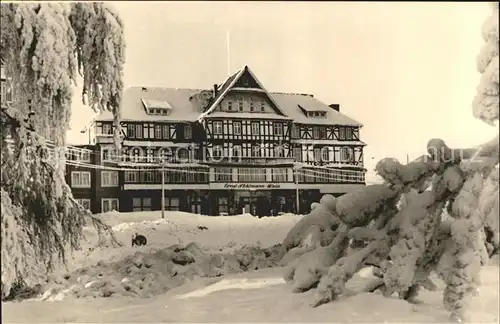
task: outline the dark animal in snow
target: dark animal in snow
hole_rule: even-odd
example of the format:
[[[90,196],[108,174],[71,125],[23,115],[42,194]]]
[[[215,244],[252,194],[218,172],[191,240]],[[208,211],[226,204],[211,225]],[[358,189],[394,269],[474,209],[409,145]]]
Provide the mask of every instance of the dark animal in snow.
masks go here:
[[[143,235],[136,233],[132,236],[132,247],[136,245],[138,246],[142,246],[147,244],[147,238]]]
[[[205,226],[198,226],[196,227],[200,230],[207,230],[209,229]]]

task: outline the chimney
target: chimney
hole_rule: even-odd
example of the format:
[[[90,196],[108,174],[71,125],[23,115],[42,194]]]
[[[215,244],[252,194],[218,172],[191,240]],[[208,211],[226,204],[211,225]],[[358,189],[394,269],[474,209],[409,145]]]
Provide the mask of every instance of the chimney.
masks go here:
[[[339,112],[340,112],[340,105],[338,104],[330,104],[329,107]]]
[[[217,95],[218,89],[216,88],[218,88],[217,84],[214,84],[213,87],[213,97],[215,98]]]

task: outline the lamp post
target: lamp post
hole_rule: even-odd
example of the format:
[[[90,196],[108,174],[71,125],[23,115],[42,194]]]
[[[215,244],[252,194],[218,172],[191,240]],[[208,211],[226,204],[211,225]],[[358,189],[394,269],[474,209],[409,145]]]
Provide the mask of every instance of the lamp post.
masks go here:
[[[163,220],[165,217],[165,164],[162,160],[162,166],[161,170],[162,174],[161,177],[162,181],[161,188],[161,216]]]
[[[299,189],[298,185],[299,183],[298,177],[299,173],[299,169],[302,167],[299,164],[295,163],[293,167],[294,173],[294,177],[296,201],[296,213],[298,216],[300,208],[299,206],[300,204]]]

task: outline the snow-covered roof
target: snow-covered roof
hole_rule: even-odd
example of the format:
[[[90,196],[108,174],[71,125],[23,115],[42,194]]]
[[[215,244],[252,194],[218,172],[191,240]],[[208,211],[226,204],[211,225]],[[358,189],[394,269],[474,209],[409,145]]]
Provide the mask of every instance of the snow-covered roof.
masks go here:
[[[200,100],[192,100],[193,96],[203,91],[209,92],[214,90],[165,88],[155,87],[130,87],[125,90],[122,99],[121,116],[123,121],[173,121],[186,122],[199,120],[200,116],[205,117],[208,112],[212,116],[243,118],[253,117],[257,118],[282,119],[292,119],[295,123],[326,125],[362,126],[362,124],[323,103],[311,95],[290,93],[268,92],[269,98],[277,107],[279,111],[275,114],[250,113],[225,113],[211,110],[207,110],[202,114],[203,108],[214,108],[214,104],[222,98],[227,91],[235,82],[238,77],[242,75],[243,71],[247,71],[254,77],[249,68],[245,66],[218,86],[216,97],[210,99],[205,103],[209,107],[200,107]],[[170,107],[169,115],[148,115],[142,102],[156,104],[163,102]],[[322,118],[307,117],[299,107],[305,107],[312,111],[326,111],[326,116]],[[111,112],[102,112],[95,121],[112,121],[113,117]]]

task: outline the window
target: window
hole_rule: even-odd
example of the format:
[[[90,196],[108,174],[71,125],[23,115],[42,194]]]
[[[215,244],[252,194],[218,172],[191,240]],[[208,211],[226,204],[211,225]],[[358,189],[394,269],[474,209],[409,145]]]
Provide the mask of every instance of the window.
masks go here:
[[[185,125],[184,128],[184,138],[187,139],[191,139],[192,137],[192,129],[191,125]]]
[[[302,161],[301,155],[302,151],[303,150],[299,147],[295,147],[294,149],[293,147],[293,156],[296,162],[297,161]]]
[[[213,124],[213,133],[216,134],[221,134],[223,133],[222,128],[222,122],[220,121],[214,121]]]
[[[142,200],[142,205],[143,211],[151,211],[152,203],[152,199],[149,197],[144,197]]]
[[[101,203],[102,213],[104,213],[109,212],[114,210],[115,211],[119,211],[119,200],[116,198],[103,198],[101,199]]]
[[[133,124],[128,124],[127,127],[127,136],[130,138],[135,138],[135,125]]]
[[[319,139],[319,131],[318,127],[313,127],[313,138],[315,139]]]
[[[90,199],[82,198],[80,199],[75,199],[84,209],[90,211],[91,209],[91,201]]]
[[[313,152],[314,156],[314,161],[316,162],[320,162],[321,160],[321,149],[319,148],[314,148]]]
[[[228,111],[232,111],[232,101],[228,101],[227,104],[227,109]]]
[[[353,138],[353,132],[352,128],[346,128],[345,131],[345,136],[346,140],[352,140]]]
[[[260,129],[259,122],[252,122],[251,125],[251,135],[259,135],[260,131]]]
[[[137,171],[125,171],[125,175],[124,179],[126,183],[135,183],[139,181],[139,172]]]
[[[276,168],[272,169],[272,181],[275,182],[286,182],[287,180],[287,169],[279,168]]]
[[[83,162],[90,162],[90,151],[85,151],[87,150],[80,152],[80,156],[79,160]]]
[[[107,123],[103,123],[102,126],[102,135],[113,135],[112,125]]]
[[[253,111],[255,110],[254,103],[253,101],[250,101],[250,111],[254,112]]]
[[[187,149],[183,148],[179,148],[177,151],[177,157],[179,162],[188,162],[189,160],[189,151]]]
[[[252,146],[252,153],[251,151],[252,157],[261,157],[261,155],[262,147],[259,145],[256,145]]]
[[[158,153],[158,158],[160,162],[168,162],[172,161],[172,155],[173,157],[172,150],[169,148],[160,148],[159,152]]]
[[[147,148],[146,151],[146,162],[149,163],[153,163],[154,161],[154,157],[153,150],[151,148]]]
[[[329,160],[329,148],[327,147],[323,147],[321,150],[322,163],[323,162],[328,162]]]
[[[295,125],[292,125],[292,130],[291,132],[292,138],[300,138],[300,130],[299,126]]]
[[[236,145],[234,146],[233,147],[233,157],[241,157],[242,155],[242,147],[240,145]]]
[[[213,147],[212,156],[214,158],[218,158],[222,157],[222,153],[223,151],[222,146],[218,145],[216,145]]]
[[[162,132],[161,125],[155,125],[154,128],[154,133],[155,131],[154,138],[157,139],[161,139],[162,137]]]
[[[152,171],[140,171],[140,182],[150,183],[154,182],[155,178],[155,173]]]
[[[260,106],[261,112],[264,112],[265,110],[265,101],[261,101],[261,105]]]
[[[281,123],[274,123],[273,127],[274,135],[282,136],[283,134],[283,124]]]
[[[274,156],[277,157],[285,157],[285,150],[283,146],[284,145],[279,144],[274,146]]]
[[[143,137],[146,139],[150,138],[149,135],[150,135],[149,126],[148,124],[144,124],[143,127]]]
[[[343,127],[339,127],[339,139],[341,140],[345,140],[345,128]]]
[[[326,128],[324,127],[319,127],[319,139],[326,139]]]
[[[101,187],[117,187],[118,185],[118,171],[101,171]]]
[[[178,211],[179,209],[179,198],[173,197],[165,197],[165,210],[172,211]]]
[[[214,177],[215,181],[220,182],[232,182],[232,169],[230,168],[214,168]]]
[[[91,186],[91,176],[90,172],[86,171],[72,171],[71,174],[71,186],[74,188],[90,188]]]
[[[236,135],[241,135],[242,127],[242,123],[238,121],[236,122],[237,121],[233,122],[233,134]]]
[[[142,151],[140,148],[136,147],[137,148],[132,149],[130,153],[130,160],[133,162],[138,163],[143,161],[142,156]]]
[[[237,171],[238,177],[238,181],[241,182],[266,182],[266,169],[264,168],[238,168]]]
[[[90,162],[90,151],[88,150],[69,150],[68,154],[66,155],[66,159],[71,160],[83,162]]]
[[[169,125],[162,125],[163,135],[163,139],[170,139],[170,129]]]
[[[142,139],[143,137],[143,130],[142,125],[136,125],[136,134],[135,134],[137,139]]]
[[[142,211],[151,211],[152,205],[152,199],[149,197],[144,197],[142,198],[138,197],[134,197],[133,200],[133,212]]]
[[[239,111],[243,111],[243,102],[244,101],[240,100],[238,102],[238,107]]]
[[[352,150],[349,148],[347,147],[345,147],[341,149],[341,162],[352,162],[353,158],[352,154]]]
[[[114,160],[112,155],[113,151],[112,149],[108,148],[102,148],[101,151],[101,160],[104,162],[111,162]]]
[[[226,197],[218,197],[219,213],[228,213],[228,198]]]

